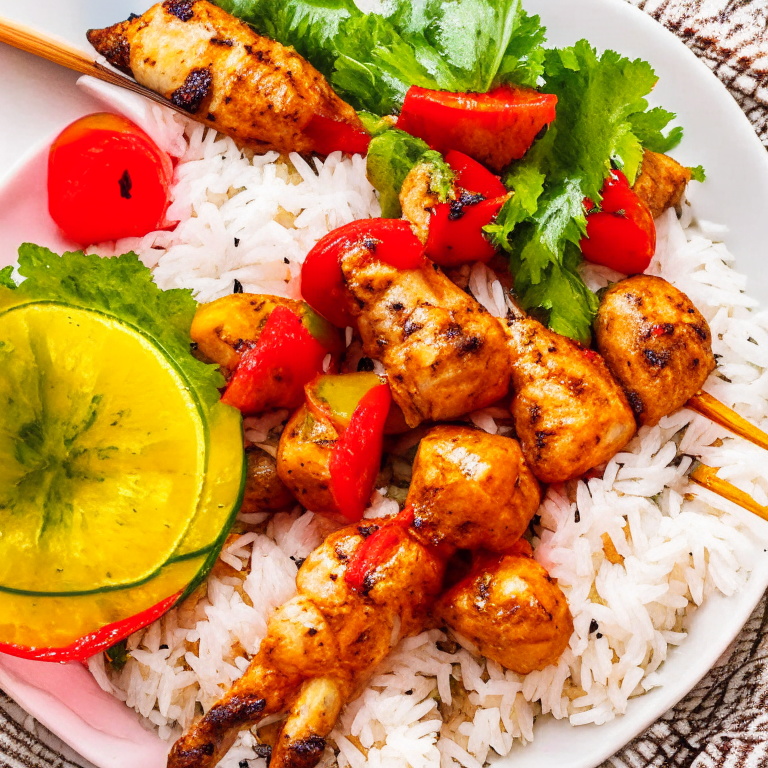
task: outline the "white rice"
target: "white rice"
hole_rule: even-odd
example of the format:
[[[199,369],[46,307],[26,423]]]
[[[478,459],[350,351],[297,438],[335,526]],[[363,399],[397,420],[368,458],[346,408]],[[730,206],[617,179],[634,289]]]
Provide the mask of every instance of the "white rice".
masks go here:
[[[754,551],[742,518],[730,504],[686,481],[693,456],[700,458],[761,503],[768,503],[763,453],[685,409],[640,432],[627,449],[608,463],[602,477],[550,489],[542,506],[534,540],[536,558],[557,578],[569,601],[576,629],[559,664],[523,677],[478,657],[463,639],[459,648],[437,629],[403,641],[376,672],[364,694],[347,706],[332,737],[339,754],[328,748],[322,765],[430,768],[480,768],[492,754],[507,755],[515,740],[532,741],[536,716],[546,714],[578,724],[603,723],[625,712],[630,698],[659,685],[658,670],[671,647],[685,641],[684,618],[714,592],[731,595],[745,583]],[[170,218],[181,222],[175,230],[93,248],[104,255],[135,249],[163,288],[190,287],[202,302],[230,293],[235,278],[249,291],[298,296],[300,262],[317,239],[340,224],[380,213],[362,158],[333,155],[310,166],[296,155],[281,159],[275,153],[247,160],[232,142],[153,107],[151,131],[171,151],[183,151],[175,172]],[[329,529],[322,517],[298,512],[273,516],[264,533],[247,533],[228,545],[199,602],[175,610],[129,639],[130,660],[118,674],[99,655],[88,662],[99,684],[134,708],[169,744],[191,723],[200,707],[206,711],[244,670],[265,634],[270,611],[295,593],[296,559],[307,556]],[[743,293],[747,280],[732,269],[733,259],[722,243],[723,229],[695,220],[688,208],[681,222],[671,210],[658,221],[659,250],[650,272],[664,276],[688,294],[710,322],[721,367],[706,389],[755,423],[768,428],[768,315]],[[506,312],[504,293],[490,272],[478,264],[470,275],[470,290],[495,315]],[[259,729],[244,733],[221,766],[264,766],[253,750]],[[252,442],[265,445],[271,429],[280,428],[285,414],[246,421],[246,434]],[[472,414],[474,424],[493,433],[510,431],[497,423],[498,409]],[[367,517],[395,514],[398,504],[377,492]],[[583,274],[593,289],[618,275],[587,265]],[[605,545],[606,534],[616,550],[608,560]],[[242,516],[253,525],[267,516]]]

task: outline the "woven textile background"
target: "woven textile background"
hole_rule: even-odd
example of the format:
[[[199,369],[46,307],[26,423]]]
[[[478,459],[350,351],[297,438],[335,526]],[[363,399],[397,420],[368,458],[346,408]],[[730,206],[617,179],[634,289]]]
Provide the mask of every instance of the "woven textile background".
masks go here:
[[[761,768],[768,765],[768,598],[764,598],[735,643],[691,694],[602,768]],[[677,34],[726,84],[752,122],[763,143],[768,147],[768,0],[629,0]],[[0,768],[93,768],[37,724],[0,692]]]

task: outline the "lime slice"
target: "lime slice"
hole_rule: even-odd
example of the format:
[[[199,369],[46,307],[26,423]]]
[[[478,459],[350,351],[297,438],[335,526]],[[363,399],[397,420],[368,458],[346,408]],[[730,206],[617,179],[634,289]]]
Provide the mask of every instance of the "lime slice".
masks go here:
[[[107,315],[54,303],[30,303],[0,313],[0,590],[52,595],[102,591],[140,583],[156,575],[180,545],[199,505],[205,471],[206,430],[197,403],[178,371],[159,348],[137,330]]]

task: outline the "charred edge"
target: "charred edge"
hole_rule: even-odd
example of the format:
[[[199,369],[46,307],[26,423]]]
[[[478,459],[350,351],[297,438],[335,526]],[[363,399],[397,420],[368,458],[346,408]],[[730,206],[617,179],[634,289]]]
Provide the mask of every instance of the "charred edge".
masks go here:
[[[461,356],[477,352],[482,346],[482,341],[478,336],[473,336],[463,340],[459,346],[459,355]]]
[[[214,37],[210,39],[210,43],[213,45],[231,47],[234,45],[234,41],[230,39],[226,39]]]
[[[455,221],[461,219],[466,213],[466,208],[484,202],[485,198],[482,194],[473,194],[463,191],[459,197],[450,203],[450,212],[448,216],[449,221]]]
[[[89,29],[86,35],[88,40],[98,53],[104,56],[110,64],[125,74],[134,77],[130,65],[130,45],[126,36],[115,28],[100,29]]]
[[[364,577],[360,593],[364,596],[367,596],[376,584],[377,578],[375,571],[377,569],[370,569]]]
[[[288,758],[285,765],[291,768],[310,768],[318,762],[325,750],[326,745],[326,741],[323,737],[316,735],[312,735],[305,738],[290,743],[288,747]]]
[[[257,757],[264,759],[268,766],[271,759],[272,753],[272,747],[267,744],[258,744],[253,747],[253,749]]]
[[[163,4],[163,9],[184,22],[191,20],[193,16],[193,7],[195,3],[195,0],[166,0]]]
[[[705,329],[698,325],[691,325],[692,328],[701,341],[707,341],[709,338],[709,334]]]
[[[210,68],[196,68],[191,71],[186,78],[183,85],[171,94],[171,100],[174,105],[193,114],[197,112],[201,104],[208,94],[210,90],[212,82],[212,76]]]
[[[665,368],[669,362],[671,356],[670,352],[666,351],[657,352],[647,348],[643,350],[644,357],[650,365],[661,369]]]
[[[405,338],[407,338],[423,328],[423,326],[409,319],[405,323],[403,327],[403,334]]]
[[[539,451],[543,450],[546,446],[547,438],[551,437],[554,433],[547,431],[536,431],[535,434],[535,442],[536,446]]]
[[[642,400],[638,393],[633,391],[627,391],[626,393],[630,406],[632,410],[636,416],[640,416],[644,411],[644,405]]]
[[[366,539],[374,533],[379,530],[379,526],[375,524],[369,525],[362,525],[358,526],[358,531],[361,536]]]
[[[529,411],[530,421],[533,426],[538,422],[541,416],[541,407],[537,405],[529,407]]]
[[[209,742],[195,746],[189,749],[185,749],[182,745],[184,740],[182,739],[175,744],[169,756],[168,765],[174,768],[196,768],[197,766],[206,764],[213,755],[215,750],[214,744]]]
[[[225,703],[214,706],[206,715],[205,720],[212,725],[230,725],[248,722],[252,720],[262,713],[266,705],[266,700],[252,694],[234,696]]]

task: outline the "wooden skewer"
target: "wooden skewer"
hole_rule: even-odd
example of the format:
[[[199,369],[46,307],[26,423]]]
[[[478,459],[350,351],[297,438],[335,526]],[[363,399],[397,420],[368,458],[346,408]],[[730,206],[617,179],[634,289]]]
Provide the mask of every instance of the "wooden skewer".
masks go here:
[[[32,54],[79,73],[92,76],[103,81],[129,90],[179,113],[190,119],[215,129],[214,124],[203,118],[190,113],[178,107],[170,101],[110,67],[99,62],[94,57],[64,41],[4,17],[0,15],[0,41],[21,50]]]
[[[712,396],[704,392],[700,392],[688,401],[687,407],[708,418],[737,435],[768,451],[768,434],[756,427]]]
[[[768,507],[760,505],[749,495],[727,481],[717,476],[719,470],[703,464],[698,463],[689,476],[692,481],[701,486],[734,503],[768,521]]]

